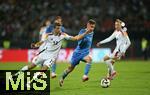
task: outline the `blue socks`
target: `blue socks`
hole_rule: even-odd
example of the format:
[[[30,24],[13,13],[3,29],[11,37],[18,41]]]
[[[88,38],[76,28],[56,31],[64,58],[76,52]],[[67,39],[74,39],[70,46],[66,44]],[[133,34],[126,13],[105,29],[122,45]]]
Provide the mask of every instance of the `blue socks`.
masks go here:
[[[85,67],[84,74],[84,75],[88,75],[89,71],[90,71],[91,65],[90,63],[87,63]]]
[[[52,72],[54,72],[55,74],[56,68],[56,64],[52,64]]]

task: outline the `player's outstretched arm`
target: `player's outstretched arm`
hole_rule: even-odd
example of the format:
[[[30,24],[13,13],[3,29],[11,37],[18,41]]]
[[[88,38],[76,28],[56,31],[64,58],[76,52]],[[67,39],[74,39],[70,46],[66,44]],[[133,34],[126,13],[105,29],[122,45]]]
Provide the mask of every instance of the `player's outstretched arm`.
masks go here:
[[[33,43],[31,44],[31,48],[36,48],[43,44],[43,41],[38,41],[40,42]]]
[[[102,44],[107,43],[111,41],[115,38],[115,31],[112,35],[105,39],[99,42],[98,42],[96,46],[98,47]]]
[[[41,41],[34,43],[31,44],[31,48],[35,48],[39,47],[43,44],[45,40],[47,40],[49,33],[45,35],[44,36]]]
[[[89,30],[85,30],[87,31],[83,33],[75,36],[69,36],[69,35],[65,33],[66,39],[74,41],[80,40],[80,39],[84,38],[85,35],[93,31]]]
[[[71,37],[71,40],[76,41],[81,39],[87,34],[91,32],[88,30],[82,34]]]

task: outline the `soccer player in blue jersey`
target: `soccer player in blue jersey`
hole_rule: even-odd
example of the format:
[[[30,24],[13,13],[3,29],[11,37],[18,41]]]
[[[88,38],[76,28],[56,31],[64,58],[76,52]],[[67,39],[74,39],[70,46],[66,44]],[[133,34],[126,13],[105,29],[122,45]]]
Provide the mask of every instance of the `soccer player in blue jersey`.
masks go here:
[[[71,60],[70,65],[63,73],[59,82],[60,86],[64,85],[63,84],[63,82],[67,75],[74,70],[74,68],[78,65],[80,61],[86,62],[86,64],[83,77],[82,80],[83,82],[88,80],[89,79],[88,76],[89,71],[90,71],[92,59],[89,54],[92,43],[93,36],[94,32],[94,30],[96,23],[94,20],[90,19],[87,23],[87,24],[86,28],[80,30],[79,35],[83,34],[86,30],[90,28],[92,32],[86,35],[85,37],[78,41],[78,44],[76,48],[73,53]]]
[[[52,64],[51,70],[52,68],[51,78],[55,78],[57,76],[56,71],[56,63],[54,64]],[[47,34],[52,32],[54,28],[54,25],[52,23],[51,25],[47,27],[46,32]],[[56,16],[55,21],[54,19],[54,23],[58,23],[62,25],[62,21],[62,20],[61,16]],[[66,32],[66,29],[62,26],[61,27],[61,32]]]

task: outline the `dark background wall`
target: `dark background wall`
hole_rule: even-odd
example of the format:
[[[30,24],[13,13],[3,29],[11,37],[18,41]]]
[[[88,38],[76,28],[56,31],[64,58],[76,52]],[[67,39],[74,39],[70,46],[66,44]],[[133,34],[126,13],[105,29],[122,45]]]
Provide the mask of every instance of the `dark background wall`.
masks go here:
[[[96,20],[97,24],[95,31],[93,46],[94,48],[96,42],[110,36],[114,29],[114,22],[116,18],[118,18],[122,20],[126,23],[128,30],[129,35],[132,42],[132,44],[128,52],[129,53],[129,57],[133,57],[132,58],[141,56],[141,39],[146,38],[149,42],[150,38],[150,5],[149,7],[150,1],[148,0],[123,0],[125,1],[119,0],[0,0],[0,48],[3,48],[3,42],[5,41],[9,41],[10,43],[10,48],[22,48],[20,49],[26,48],[30,48],[30,44],[33,42],[38,41],[39,35],[39,30],[42,23],[46,18],[50,18],[53,22],[54,17],[58,15],[62,16],[63,20],[63,24],[67,30],[67,34],[74,35],[78,34],[79,30],[84,27],[87,20],[91,18],[95,20]],[[115,41],[112,42],[101,47],[107,47],[114,48],[115,46]],[[70,41],[67,43],[67,47],[74,48],[76,44],[75,42],[70,42]]]

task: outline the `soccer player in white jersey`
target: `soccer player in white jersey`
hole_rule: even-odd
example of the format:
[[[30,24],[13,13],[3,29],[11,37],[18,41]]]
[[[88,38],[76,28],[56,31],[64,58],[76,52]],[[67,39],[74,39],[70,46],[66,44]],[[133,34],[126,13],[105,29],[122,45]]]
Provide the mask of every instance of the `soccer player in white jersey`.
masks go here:
[[[62,43],[60,42],[64,39],[70,40],[74,41],[79,40],[81,39],[89,33],[92,32],[90,28],[86,30],[86,32],[82,34],[75,36],[69,36],[68,34],[64,33],[62,33],[60,27],[61,29],[61,25],[57,23],[54,24],[54,29],[52,33],[49,33],[49,34],[44,41],[37,42],[36,44],[32,44],[32,47],[38,47],[42,44],[45,43],[45,47],[43,49],[38,55],[33,58],[32,62],[33,63],[23,67],[20,71],[13,75],[13,79],[14,78],[20,74],[22,72],[33,69],[35,67],[39,64],[42,64],[41,72],[39,75],[43,74],[41,73],[43,72],[47,71],[47,70],[51,65],[55,63],[56,60],[60,50]]]
[[[125,53],[128,48],[129,47],[131,43],[127,33],[127,28],[125,27],[125,23],[122,21],[118,19],[116,19],[115,24],[115,30],[111,36],[97,43],[97,45],[98,47],[105,43],[107,43],[111,41],[116,38],[116,46],[112,54],[108,55],[107,54],[104,58],[104,60],[108,66],[108,74],[107,78],[111,80],[116,76],[116,70],[115,72],[114,67],[113,65],[116,59],[117,60],[121,58],[121,57],[125,56]]]
[[[61,24],[61,32],[66,32],[65,26],[64,28],[63,25],[62,17],[60,16],[56,16],[54,22],[54,23],[58,23]],[[56,63],[54,64],[52,64],[51,69],[51,78],[56,78],[57,74],[56,73],[56,67],[57,67]],[[54,25],[52,24],[48,26],[46,30],[46,34],[51,33],[53,31],[54,27]]]

